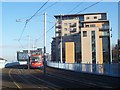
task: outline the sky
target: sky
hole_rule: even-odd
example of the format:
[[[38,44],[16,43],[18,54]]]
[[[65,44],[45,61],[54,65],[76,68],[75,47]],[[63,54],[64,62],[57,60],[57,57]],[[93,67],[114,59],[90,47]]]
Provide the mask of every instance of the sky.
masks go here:
[[[25,24],[25,20],[31,17],[45,2],[1,2],[0,5],[0,11],[2,10],[1,14],[0,15],[0,38],[0,51],[2,51],[2,57],[8,60],[15,60],[16,58],[16,52],[24,49],[28,49],[28,34],[30,37],[30,49],[32,49],[32,46],[43,48],[44,44],[43,46],[44,37],[43,39],[44,25],[44,17],[43,15],[45,11],[47,14],[47,25],[46,29],[50,31],[48,32],[47,33],[47,48],[46,48],[48,53],[51,53],[51,47],[52,37],[56,36],[55,35],[55,27],[51,29],[50,28],[55,25],[55,20],[54,15],[63,14],[75,14],[78,12],[91,5],[96,2],[56,2],[58,3],[52,2],[48,2],[41,10],[27,25],[27,26],[22,35],[20,42],[18,42],[18,40],[20,37],[23,30],[23,28]],[[118,34],[118,3],[116,2],[101,2],[96,5],[80,13],[87,13],[104,12],[108,13],[108,19],[110,20],[110,24],[112,28],[112,44],[114,44],[117,42]],[[79,6],[70,13],[67,12],[69,12],[76,6],[78,5],[79,3]],[[49,7],[49,6],[55,3],[52,7]],[[16,22],[16,20],[20,20],[20,22]],[[48,7],[50,8],[43,10]],[[36,39],[38,41],[35,43]],[[80,1],[84,1],[86,0],[82,0]],[[1,18],[2,16],[2,20]]]

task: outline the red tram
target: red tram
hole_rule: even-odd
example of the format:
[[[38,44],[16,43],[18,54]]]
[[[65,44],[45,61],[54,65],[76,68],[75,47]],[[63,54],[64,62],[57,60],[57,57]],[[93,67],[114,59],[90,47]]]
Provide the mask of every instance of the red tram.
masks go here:
[[[42,68],[43,66],[43,62],[42,55],[40,54],[32,54],[30,57],[30,67],[33,68]]]

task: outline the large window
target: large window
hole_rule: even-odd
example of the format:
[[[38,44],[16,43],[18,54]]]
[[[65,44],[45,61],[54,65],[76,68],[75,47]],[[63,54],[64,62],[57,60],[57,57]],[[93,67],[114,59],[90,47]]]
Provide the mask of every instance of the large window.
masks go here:
[[[79,16],[79,21],[84,21],[84,16]]]
[[[103,62],[105,63],[109,63],[110,61],[110,45],[109,38],[107,37],[102,37],[102,41],[103,47],[102,45],[103,49]]]
[[[83,37],[87,37],[87,31],[83,31]]]
[[[91,32],[91,36],[92,40],[91,38],[92,46],[92,63],[96,63],[96,50],[95,37],[95,31],[93,31]]]

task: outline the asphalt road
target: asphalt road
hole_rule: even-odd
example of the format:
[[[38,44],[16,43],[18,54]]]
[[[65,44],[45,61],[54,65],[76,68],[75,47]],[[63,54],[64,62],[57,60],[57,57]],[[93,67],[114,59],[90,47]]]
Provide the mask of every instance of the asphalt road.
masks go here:
[[[2,69],[2,90],[25,89],[25,90],[28,89],[36,90],[34,89],[43,90],[59,90],[63,89],[68,90],[75,90],[81,88],[118,88],[119,86],[119,82],[120,78],[103,77],[99,76],[90,75],[84,74],[80,74],[72,72],[61,70],[59,70],[51,68],[47,68],[47,72],[45,76],[43,73],[43,70],[41,69],[29,69],[31,70],[26,69],[22,68],[24,67],[18,66],[15,68],[6,68]]]

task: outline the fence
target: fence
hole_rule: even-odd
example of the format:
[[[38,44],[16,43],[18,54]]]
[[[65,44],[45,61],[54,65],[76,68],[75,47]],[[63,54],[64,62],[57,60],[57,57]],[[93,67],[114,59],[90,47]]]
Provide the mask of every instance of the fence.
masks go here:
[[[4,68],[6,63],[7,62],[1,62],[0,60],[0,68]]]
[[[120,77],[120,64],[78,64],[76,63],[72,64],[68,63],[70,64],[66,63],[59,63],[55,62],[47,61],[47,66],[57,68],[68,70],[70,70],[78,72],[83,72],[97,74],[106,75],[111,76]]]

